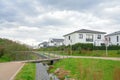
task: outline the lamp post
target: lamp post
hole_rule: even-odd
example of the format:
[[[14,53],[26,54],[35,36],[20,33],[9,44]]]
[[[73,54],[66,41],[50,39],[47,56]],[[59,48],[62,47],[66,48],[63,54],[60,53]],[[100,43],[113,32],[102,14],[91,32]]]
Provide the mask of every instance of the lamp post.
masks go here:
[[[71,48],[71,56],[72,54],[72,40],[70,40],[71,46],[70,44]]]
[[[106,57],[108,54],[108,48],[106,44]]]
[[[106,56],[108,56],[108,40],[109,39],[105,38],[105,42],[106,52]]]

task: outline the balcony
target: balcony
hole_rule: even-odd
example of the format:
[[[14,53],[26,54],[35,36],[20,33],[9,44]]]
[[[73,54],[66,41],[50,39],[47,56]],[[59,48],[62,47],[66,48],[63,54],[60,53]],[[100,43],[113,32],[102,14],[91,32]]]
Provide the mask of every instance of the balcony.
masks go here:
[[[86,42],[93,42],[93,39],[86,39]]]

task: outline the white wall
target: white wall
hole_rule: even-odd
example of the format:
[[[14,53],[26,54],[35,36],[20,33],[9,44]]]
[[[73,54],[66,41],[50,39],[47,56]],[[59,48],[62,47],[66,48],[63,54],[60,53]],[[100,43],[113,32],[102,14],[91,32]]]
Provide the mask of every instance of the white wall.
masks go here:
[[[109,45],[115,45],[119,44],[120,46],[120,34],[118,35],[107,36],[108,41],[110,36],[111,41],[109,41]],[[117,36],[119,36],[119,42],[117,42]]]
[[[101,39],[97,39],[98,34],[84,33],[75,33],[65,36],[65,43],[64,41],[65,45],[73,44],[72,45],[76,43],[93,43],[93,45],[96,41],[96,45],[99,46],[102,44],[100,43],[104,43],[104,36],[106,35],[102,34],[101,35]],[[86,42],[86,34],[90,34],[93,35],[93,42]],[[79,38],[79,34],[83,34],[83,38],[81,39]],[[69,35],[71,39],[69,41]]]
[[[49,39],[49,46],[61,46],[65,43],[61,42],[54,42],[54,40],[51,44],[52,39]]]

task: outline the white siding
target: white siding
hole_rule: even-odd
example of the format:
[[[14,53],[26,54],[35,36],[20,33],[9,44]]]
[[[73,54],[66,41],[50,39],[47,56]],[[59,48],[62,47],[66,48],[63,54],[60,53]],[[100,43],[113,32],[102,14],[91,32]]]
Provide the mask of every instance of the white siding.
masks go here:
[[[108,41],[110,37],[109,45],[120,45],[120,34],[118,35],[107,36]],[[119,40],[118,38],[119,41],[117,43],[117,36],[119,36]]]
[[[97,34],[87,33],[72,33],[74,34],[70,34],[66,36],[65,37],[65,45],[73,44],[78,43],[92,43],[96,45],[96,46],[100,46],[102,42],[103,44],[104,42],[104,36],[106,35],[102,34]],[[86,41],[86,35],[88,34],[93,35],[93,41],[91,42]],[[82,34],[83,36],[83,38],[79,38],[79,34]],[[101,39],[97,39],[97,36],[100,35],[101,35]],[[69,41],[69,37],[70,35],[70,39]]]

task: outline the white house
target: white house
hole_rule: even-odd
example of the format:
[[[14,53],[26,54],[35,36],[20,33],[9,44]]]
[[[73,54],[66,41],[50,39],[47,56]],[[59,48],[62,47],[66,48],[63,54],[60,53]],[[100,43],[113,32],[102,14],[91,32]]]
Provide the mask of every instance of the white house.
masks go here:
[[[104,32],[90,30],[84,29],[80,29],[82,30],[75,31],[71,33],[64,35],[65,40],[64,43],[66,45],[72,45],[78,43],[92,43],[97,46],[102,46],[100,45],[104,44],[104,39],[106,38],[104,38],[106,33]]]
[[[64,39],[59,39],[51,38],[53,39],[49,39],[48,44],[49,42],[49,46],[57,46],[55,47],[60,46],[64,45]]]
[[[45,42],[40,43],[38,46],[39,48],[44,47],[48,47],[49,46],[48,42],[45,41]]]
[[[106,38],[108,42],[108,45],[120,45],[120,31],[119,31],[106,35]]]

